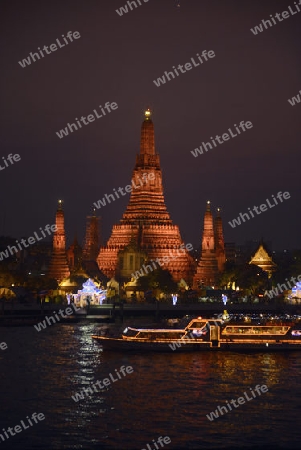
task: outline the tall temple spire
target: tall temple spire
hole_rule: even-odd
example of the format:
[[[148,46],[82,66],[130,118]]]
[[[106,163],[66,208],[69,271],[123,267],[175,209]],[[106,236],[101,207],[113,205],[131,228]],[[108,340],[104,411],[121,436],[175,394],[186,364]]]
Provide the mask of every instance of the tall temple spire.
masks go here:
[[[202,243],[202,254],[205,253],[212,253],[213,250],[214,252],[215,245],[214,236],[213,217],[212,215],[210,201],[207,201],[206,212],[205,211],[204,222],[204,227]]]
[[[62,200],[58,200],[58,205],[56,215],[56,231],[53,236],[53,247],[51,259],[48,271],[48,277],[53,278],[60,282],[65,278],[70,277],[70,271],[67,263],[66,248],[65,228],[64,223],[64,219],[63,204]]]
[[[100,217],[97,217],[95,213],[95,209],[93,209],[93,215],[87,217],[86,226],[86,232],[84,245],[83,252],[83,261],[96,261],[98,254],[100,246]]]
[[[216,254],[218,266],[218,271],[221,272],[224,270],[226,260],[225,251],[224,241],[223,230],[221,214],[221,209],[217,207],[217,212],[214,221],[215,242],[216,250]]]
[[[150,109],[147,109],[144,114],[144,120],[142,124],[141,130],[140,153],[142,155],[155,155],[155,146],[154,131],[154,127],[153,123],[151,119],[151,113]]]
[[[151,117],[151,111],[146,109],[141,130],[140,152],[136,157],[136,162],[132,176],[131,189],[131,194],[128,205],[119,225],[114,225],[111,236],[105,247],[101,248],[97,260],[100,269],[109,277],[115,276],[118,264],[118,258],[123,260],[119,262],[123,268],[123,273],[128,271],[124,264],[129,264],[128,270],[134,272],[140,269],[143,263],[141,252],[147,253],[148,259],[165,258],[169,260],[161,267],[170,271],[174,279],[178,281],[182,278],[189,280],[193,260],[187,251],[180,252],[175,258],[171,258],[171,252],[175,252],[183,243],[178,226],[173,225],[166,207],[163,192],[162,175],[159,156],[155,149],[154,127]],[[127,261],[118,254],[133,240],[137,243],[137,255],[131,254]]]
[[[213,286],[216,284],[216,280],[218,272],[218,268],[216,255],[215,242],[215,236],[214,229],[213,218],[210,205],[210,201],[207,201],[206,210],[204,218],[204,224],[202,242],[202,250],[201,255],[196,272],[194,276],[194,287],[197,288],[201,285],[205,287],[208,286]]]
[[[129,203],[121,221],[124,224],[135,221],[136,225],[148,222],[148,223],[172,225],[172,222],[166,208],[163,191],[162,174],[160,166],[160,157],[155,150],[154,127],[151,117],[151,111],[146,109],[144,120],[142,124],[141,133],[140,152],[136,157],[136,162],[132,178],[132,189]]]

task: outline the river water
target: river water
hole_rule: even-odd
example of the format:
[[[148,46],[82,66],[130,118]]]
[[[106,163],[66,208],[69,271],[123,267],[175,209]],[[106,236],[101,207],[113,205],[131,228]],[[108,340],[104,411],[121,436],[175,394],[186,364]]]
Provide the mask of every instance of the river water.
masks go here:
[[[156,446],[167,450],[194,449],[287,449],[300,448],[301,438],[301,352],[273,353],[238,353],[226,352],[180,353],[176,351],[165,354],[148,353],[144,354],[107,352],[90,336],[98,331],[100,324],[57,324],[39,332],[32,327],[0,328],[0,342],[6,341],[8,348],[0,351],[0,390],[1,396],[0,431],[6,440],[0,439],[1,448],[18,450],[35,449],[104,449],[155,450],[154,442],[161,436],[170,438],[170,443]],[[211,421],[207,417],[211,412],[248,392],[249,398],[256,385],[266,385],[269,390]],[[45,414],[45,419],[13,436],[5,437],[3,430],[19,425],[35,412]],[[109,377],[111,373],[115,381],[102,390],[85,395],[76,403],[72,397],[83,388]],[[120,373],[120,366],[132,366],[133,372],[124,376]]]

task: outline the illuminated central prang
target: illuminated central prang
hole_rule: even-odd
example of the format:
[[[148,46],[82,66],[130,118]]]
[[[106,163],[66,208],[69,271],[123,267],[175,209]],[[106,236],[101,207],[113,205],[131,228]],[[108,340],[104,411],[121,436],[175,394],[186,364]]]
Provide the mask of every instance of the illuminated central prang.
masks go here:
[[[144,111],[144,116],[141,128],[140,151],[137,155],[132,177],[131,195],[126,209],[119,223],[113,226],[112,233],[105,247],[101,247],[97,260],[99,268],[106,276],[110,278],[121,275],[127,281],[132,278],[132,274],[139,270],[146,259],[150,261],[166,257],[172,252],[181,247],[183,243],[178,226],[173,224],[165,204],[159,155],[156,151],[154,127],[151,110],[149,108]],[[175,281],[179,281],[183,278],[189,281],[192,272],[193,260],[188,252],[183,252],[176,258],[166,258],[170,261],[164,263],[164,268],[170,272]],[[148,176],[149,182],[142,185],[138,181],[144,179]]]

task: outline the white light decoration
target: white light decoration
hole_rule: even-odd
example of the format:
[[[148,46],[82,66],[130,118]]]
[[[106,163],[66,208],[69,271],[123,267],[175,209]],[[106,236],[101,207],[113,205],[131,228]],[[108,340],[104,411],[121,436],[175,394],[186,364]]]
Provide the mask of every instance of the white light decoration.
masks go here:
[[[86,306],[88,302],[89,303],[93,305],[99,305],[103,304],[104,299],[105,300],[107,292],[106,290],[99,289],[93,281],[89,278],[84,284],[83,282],[83,289],[78,291],[77,295],[74,296],[76,300],[81,306]]]
[[[223,294],[222,295],[222,300],[224,305],[226,305],[228,300],[228,299],[227,295]]]

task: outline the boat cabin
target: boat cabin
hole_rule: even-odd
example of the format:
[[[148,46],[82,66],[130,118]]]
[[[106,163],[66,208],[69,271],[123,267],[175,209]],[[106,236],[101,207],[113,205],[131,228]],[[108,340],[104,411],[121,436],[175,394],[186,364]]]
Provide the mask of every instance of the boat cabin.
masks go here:
[[[167,329],[135,329],[128,326],[123,332],[123,339],[132,338],[150,340],[168,340],[172,339],[179,340],[183,335],[183,330]]]
[[[241,325],[235,326],[228,325],[222,330],[222,335],[258,335],[284,335],[288,332],[291,327],[289,326],[245,326]]]

